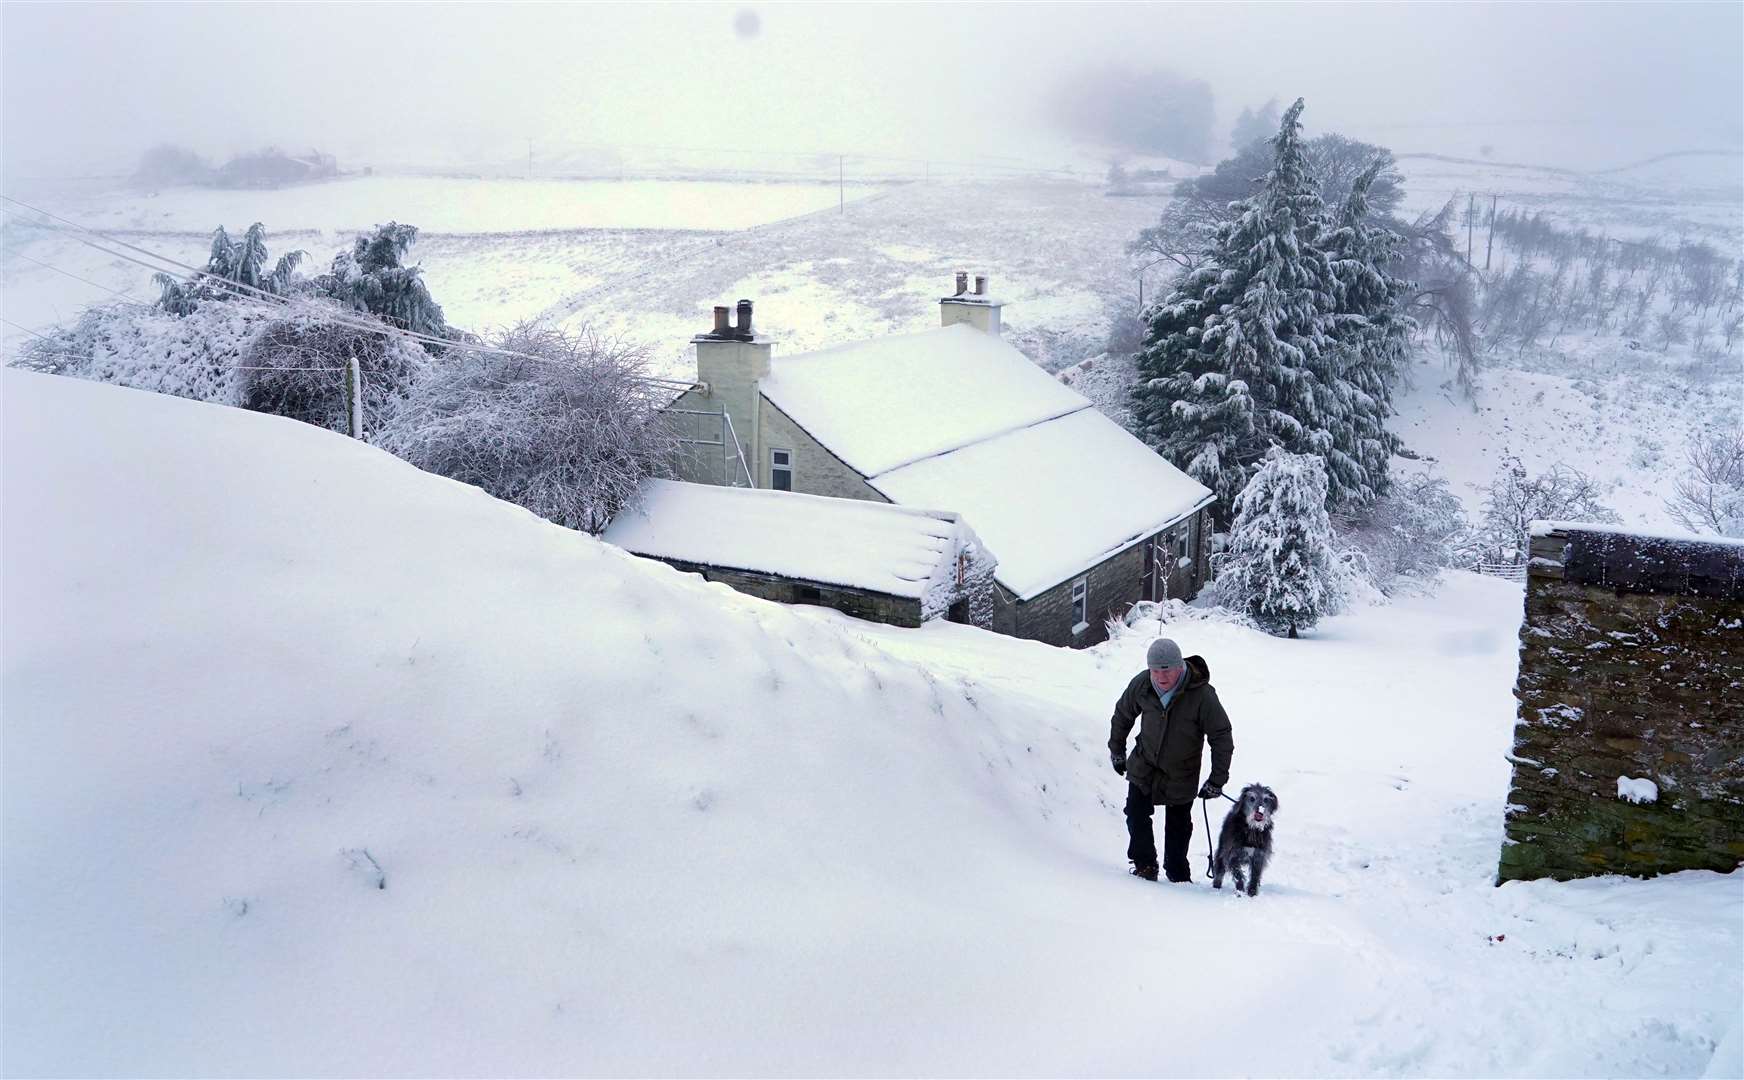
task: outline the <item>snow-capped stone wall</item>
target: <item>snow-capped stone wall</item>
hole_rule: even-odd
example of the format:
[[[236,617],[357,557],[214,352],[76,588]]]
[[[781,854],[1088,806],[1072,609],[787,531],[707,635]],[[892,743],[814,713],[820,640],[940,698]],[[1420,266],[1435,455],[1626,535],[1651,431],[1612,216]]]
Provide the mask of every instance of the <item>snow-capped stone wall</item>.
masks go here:
[[[1533,530],[1516,692],[1519,708],[1512,759],[1514,767],[1498,880],[1577,877],[1605,873],[1644,875],[1696,868],[1730,871],[1744,862],[1744,543],[1626,533],[1599,526],[1537,522]]]

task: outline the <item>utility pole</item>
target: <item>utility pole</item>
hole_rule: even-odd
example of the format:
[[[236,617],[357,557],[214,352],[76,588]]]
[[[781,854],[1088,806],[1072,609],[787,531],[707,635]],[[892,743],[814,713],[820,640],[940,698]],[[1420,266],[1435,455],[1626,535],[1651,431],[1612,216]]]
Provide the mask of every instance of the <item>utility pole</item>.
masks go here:
[[[1489,217],[1489,223],[1487,232],[1485,272],[1489,273],[1491,265],[1491,257],[1493,249],[1493,233],[1496,214],[1497,195],[1492,192],[1492,204]]]
[[[345,373],[345,387],[348,433],[355,439],[364,439],[363,430],[361,396],[362,382],[359,362],[353,353],[349,358]]]
[[[1467,222],[1468,232],[1467,261],[1469,267],[1472,263],[1473,248],[1472,243],[1473,226],[1475,219],[1475,194],[1470,194],[1468,198],[1468,209]]]

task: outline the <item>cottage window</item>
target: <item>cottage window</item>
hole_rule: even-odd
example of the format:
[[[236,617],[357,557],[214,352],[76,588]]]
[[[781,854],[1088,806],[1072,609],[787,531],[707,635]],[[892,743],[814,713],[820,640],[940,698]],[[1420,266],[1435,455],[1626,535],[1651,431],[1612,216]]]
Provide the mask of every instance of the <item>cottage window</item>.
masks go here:
[[[1087,578],[1080,578],[1073,582],[1071,589],[1071,597],[1073,625],[1072,633],[1077,634],[1081,633],[1088,628],[1087,615]]]
[[[1173,538],[1174,551],[1177,559],[1183,559],[1188,556],[1189,542],[1189,525],[1183,524],[1178,529]]]
[[[783,449],[772,449],[770,471],[772,490],[793,491],[793,454],[791,450]]]
[[[968,554],[966,548],[958,552],[956,572],[956,583],[960,588],[966,584],[968,561]]]

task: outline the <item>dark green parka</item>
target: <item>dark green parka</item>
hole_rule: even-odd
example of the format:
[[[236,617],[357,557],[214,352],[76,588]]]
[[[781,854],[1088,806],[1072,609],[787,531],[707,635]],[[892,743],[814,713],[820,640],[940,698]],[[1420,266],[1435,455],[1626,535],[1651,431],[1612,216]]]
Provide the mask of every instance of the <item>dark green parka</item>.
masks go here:
[[[1208,665],[1200,655],[1187,656],[1185,682],[1174,694],[1166,711],[1151,682],[1149,670],[1142,671],[1130,681],[1115,705],[1111,723],[1110,751],[1126,757],[1126,780],[1149,795],[1154,805],[1181,805],[1190,803],[1197,794],[1204,743],[1210,742],[1212,754],[1211,782],[1221,787],[1227,784],[1233,751],[1232,726],[1210,682]],[[1127,751],[1127,737],[1138,720],[1143,719],[1133,750]]]

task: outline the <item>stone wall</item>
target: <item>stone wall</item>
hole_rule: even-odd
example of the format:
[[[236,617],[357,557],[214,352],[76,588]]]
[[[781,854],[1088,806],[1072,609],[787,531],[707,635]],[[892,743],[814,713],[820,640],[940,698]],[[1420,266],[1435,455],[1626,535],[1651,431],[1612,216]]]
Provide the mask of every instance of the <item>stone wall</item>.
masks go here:
[[[1645,875],[1697,868],[1730,871],[1744,861],[1744,545],[1641,537],[1592,526],[1542,526],[1533,537],[1522,628],[1513,778],[1497,881],[1546,877],[1563,879],[1604,873]],[[1622,797],[1620,787],[1639,798],[1647,786],[1619,780],[1652,781],[1658,798],[1643,802]]]
[[[1075,633],[1071,599],[1072,578],[1016,606],[1012,635],[1063,647],[1086,647],[1107,640],[1106,620],[1121,616],[1141,598],[1144,584],[1143,546],[1142,542],[1088,569],[1082,576],[1087,580],[1086,627]]]
[[[698,574],[707,580],[724,584],[742,593],[785,604],[808,604],[829,607],[857,618],[904,627],[917,627],[922,624],[920,600],[837,586],[823,585],[770,575],[701,565],[673,559],[661,559],[681,571]]]
[[[757,451],[758,461],[753,464],[758,487],[767,489],[772,486],[770,474],[770,449],[792,450],[793,490],[801,493],[878,502],[890,502],[887,498],[867,484],[863,477],[816,441],[812,436],[766,398],[760,398],[761,418],[759,426],[762,444]]]

